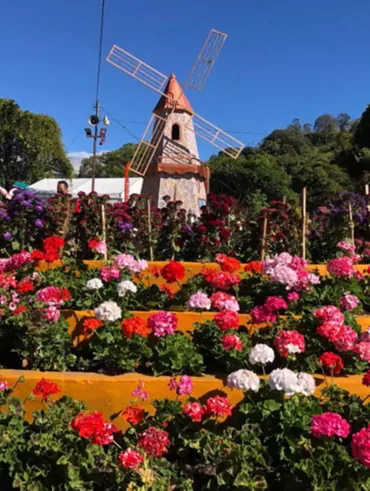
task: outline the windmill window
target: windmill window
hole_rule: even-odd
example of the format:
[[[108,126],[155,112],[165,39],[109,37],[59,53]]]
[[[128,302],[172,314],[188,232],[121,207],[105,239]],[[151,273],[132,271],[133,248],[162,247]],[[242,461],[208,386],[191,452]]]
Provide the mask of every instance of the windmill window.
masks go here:
[[[173,124],[172,129],[172,134],[171,136],[173,141],[179,141],[180,139],[180,126],[177,124]]]

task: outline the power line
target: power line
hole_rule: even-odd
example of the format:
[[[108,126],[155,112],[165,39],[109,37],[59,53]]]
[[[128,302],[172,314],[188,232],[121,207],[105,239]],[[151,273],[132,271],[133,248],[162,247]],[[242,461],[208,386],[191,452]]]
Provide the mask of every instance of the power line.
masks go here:
[[[100,79],[101,69],[102,47],[103,43],[104,25],[105,2],[105,1],[106,0],[102,0],[101,20],[100,27],[99,51],[98,62],[97,76],[96,95],[96,101],[98,101],[99,97]]]
[[[127,128],[121,121],[114,117],[111,113],[107,111],[105,107],[102,107],[103,111],[107,114],[107,116],[132,137],[136,140],[140,142],[140,138],[138,137]],[[147,123],[142,123],[145,124]]]

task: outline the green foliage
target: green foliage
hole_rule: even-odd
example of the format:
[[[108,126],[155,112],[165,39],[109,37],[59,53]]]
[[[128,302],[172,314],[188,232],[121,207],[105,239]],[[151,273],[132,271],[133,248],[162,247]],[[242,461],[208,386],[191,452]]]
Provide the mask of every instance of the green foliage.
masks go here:
[[[128,143],[116,150],[102,153],[96,157],[96,177],[105,178],[123,177],[123,165],[132,159],[136,148],[136,145]],[[89,157],[82,160],[79,172],[78,177],[92,177],[93,158]]]
[[[151,360],[151,364],[154,374],[154,375],[175,374],[185,373],[192,375],[201,374],[203,367],[203,357],[197,352],[195,347],[190,338],[181,333],[176,333],[160,339],[155,345],[153,349],[153,355]]]
[[[6,99],[0,99],[0,178],[1,184],[8,188],[17,180],[31,183],[43,178],[52,177],[72,177],[73,171],[72,165],[68,159],[63,146],[60,128],[55,120],[51,116],[34,114],[28,111],[23,111],[14,101]]]

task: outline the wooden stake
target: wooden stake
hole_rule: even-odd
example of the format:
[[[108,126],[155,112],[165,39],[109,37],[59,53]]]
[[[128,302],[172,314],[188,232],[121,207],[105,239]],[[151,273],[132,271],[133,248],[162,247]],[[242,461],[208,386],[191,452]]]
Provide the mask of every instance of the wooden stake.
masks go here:
[[[149,197],[147,204],[148,206],[147,211],[148,209],[148,229],[149,249],[149,253],[150,261],[154,261],[153,256],[152,238],[152,234],[151,217],[151,201]]]
[[[365,186],[365,194],[367,198],[369,195],[369,186],[367,183]],[[367,200],[367,204],[368,202],[367,207],[367,208],[370,213],[370,204],[368,200],[368,197]]]
[[[102,228],[102,234],[104,243],[107,245],[106,238],[106,221],[105,206],[103,203],[101,206]],[[107,261],[108,257],[108,252],[106,247],[106,250],[104,254],[104,260]]]
[[[265,250],[266,242],[267,230],[268,222],[267,213],[264,214],[262,233],[261,247],[260,256],[260,260],[263,261],[265,257]]]
[[[302,198],[301,202],[302,210],[302,258],[305,259],[306,257],[306,215],[307,195],[306,188],[305,186],[302,190]]]
[[[351,235],[351,241],[353,245],[355,243],[354,238],[355,240],[355,225],[353,221],[352,205],[350,202],[349,207],[349,224]]]

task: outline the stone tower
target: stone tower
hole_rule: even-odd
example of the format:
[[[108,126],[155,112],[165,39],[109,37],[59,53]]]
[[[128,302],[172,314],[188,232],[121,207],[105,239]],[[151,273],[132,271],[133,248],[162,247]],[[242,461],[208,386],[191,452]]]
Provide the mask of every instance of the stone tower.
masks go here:
[[[207,191],[208,169],[200,164],[195,132],[193,130],[193,110],[188,100],[184,94],[174,74],[172,74],[165,90],[167,97],[162,96],[155,107],[153,112],[160,117],[165,118],[164,132],[153,160],[144,178],[142,192],[144,194],[151,194],[156,205],[162,208],[165,204],[162,198],[167,195],[173,200],[183,201],[183,208],[199,216],[201,206],[205,203]],[[172,101],[178,101],[175,109]]]

